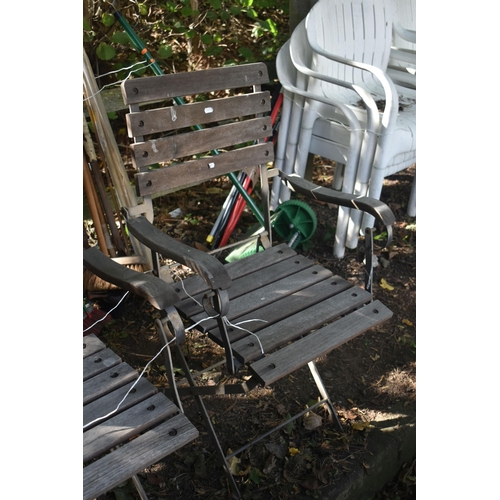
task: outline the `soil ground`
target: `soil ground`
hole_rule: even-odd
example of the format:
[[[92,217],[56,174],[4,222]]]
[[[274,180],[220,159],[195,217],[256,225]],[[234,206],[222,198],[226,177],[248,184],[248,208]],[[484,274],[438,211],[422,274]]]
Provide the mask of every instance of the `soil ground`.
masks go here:
[[[242,453],[238,466],[241,489],[246,499],[322,498],[322,491],[348,472],[354,463],[363,463],[370,434],[368,424],[380,412],[389,410],[393,404],[416,406],[416,221],[405,213],[415,169],[409,169],[386,179],[381,197],[395,212],[394,239],[389,248],[375,250],[380,263],[374,272],[374,295],[393,311],[393,317],[379,328],[368,332],[332,352],[318,362],[318,367],[333,399],[344,428],[344,434],[338,433],[332,423],[323,417],[321,426],[311,430],[306,429],[303,418]],[[305,368],[269,388],[261,389],[246,397],[214,397],[206,400],[224,449],[238,447],[253,437],[256,431],[274,427],[287,413],[296,412],[317,395],[311,383],[309,371]],[[150,499],[230,499],[225,479],[194,403],[186,398],[185,411],[200,432],[200,438],[139,475]],[[189,194],[168,196],[157,203],[156,221],[167,231],[191,245],[202,246],[229,188],[227,181],[220,179],[213,184],[191,189]],[[129,364],[141,370],[161,347],[154,328],[155,310],[141,299],[130,297],[112,313],[113,319],[101,330],[100,337]],[[333,271],[359,284],[363,284],[363,239],[341,259],[334,258],[332,252],[337,209],[323,204],[310,203],[318,218],[318,227],[307,250],[299,250]],[[415,499],[416,483],[415,461],[405,465],[391,484],[377,494],[376,499]],[[204,336],[194,331],[188,337],[191,357],[205,367],[209,358],[220,356],[220,349]],[[334,167],[321,165],[316,157],[312,180],[330,186]],[[160,363],[151,365],[147,377],[160,387],[167,385]],[[255,222],[251,213],[244,213],[239,225],[242,229]],[[186,216],[175,220],[167,214],[179,206]],[[135,494],[125,490],[114,494],[119,498],[135,498]],[[110,303],[100,302],[102,309],[111,308]],[[115,498],[110,492],[100,500]]]

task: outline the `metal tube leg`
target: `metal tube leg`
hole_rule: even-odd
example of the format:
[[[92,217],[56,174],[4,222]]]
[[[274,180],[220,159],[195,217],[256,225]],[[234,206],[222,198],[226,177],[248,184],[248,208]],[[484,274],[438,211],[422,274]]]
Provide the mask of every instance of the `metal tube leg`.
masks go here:
[[[194,394],[194,398],[203,419],[220,460],[222,463],[234,498],[238,500],[242,498],[234,478],[231,473],[227,459],[218,439],[214,428],[201,396]],[[189,367],[184,357],[180,348],[176,345],[177,352],[188,382],[191,387],[196,387],[196,385],[189,369]]]
[[[327,401],[327,409],[330,415],[330,420],[333,421],[341,433],[343,428],[338,417],[338,415],[332,403],[329,395],[324,385],[319,373],[316,365],[314,361],[310,361],[308,365],[322,398]]]
[[[133,475],[131,478],[141,499],[142,500],[148,500],[148,498],[145,491],[142,486],[137,475]]]

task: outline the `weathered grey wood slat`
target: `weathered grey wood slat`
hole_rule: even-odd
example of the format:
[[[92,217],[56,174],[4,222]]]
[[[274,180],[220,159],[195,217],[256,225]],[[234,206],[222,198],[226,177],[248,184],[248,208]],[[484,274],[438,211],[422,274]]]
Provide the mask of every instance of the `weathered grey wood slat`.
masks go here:
[[[232,280],[232,284],[228,291],[229,299],[233,302],[236,298],[258,289],[262,289],[265,286],[305,269],[312,267],[313,261],[303,256],[296,255],[294,258],[279,262],[271,266],[267,267],[265,272],[255,268],[255,272],[239,279]],[[193,317],[205,311],[191,297],[176,306],[184,317]],[[198,302],[202,302],[202,294],[194,297]],[[233,307],[231,304],[231,311]]]
[[[83,404],[87,404],[94,400],[99,398],[121,386],[126,384],[138,378],[138,373],[126,363],[120,363],[83,382]]]
[[[255,336],[250,335],[234,344],[233,350],[238,359],[246,363],[254,360],[262,355],[261,345],[265,353],[270,353],[277,348],[287,343],[344,315],[371,301],[371,294],[360,288],[355,287],[347,290],[327,299],[323,299],[318,303],[300,311],[292,313],[281,321],[256,332],[260,345]]]
[[[94,334],[90,334],[83,338],[83,359],[98,352],[106,348],[105,344]]]
[[[259,310],[263,305],[276,302],[282,298],[323,280],[331,278],[331,272],[320,266],[312,266],[295,274],[269,284],[259,289],[254,290],[231,301],[230,308],[227,318],[231,322],[237,322],[238,318],[253,311],[255,312],[255,319],[259,319]],[[215,319],[210,319],[197,326],[197,329],[204,332],[215,327],[217,323]],[[190,318],[192,321],[196,322],[206,317],[206,312]]]
[[[251,364],[249,369],[264,386],[269,385],[299,368],[338,347],[347,341],[352,339],[369,329],[381,324],[392,316],[392,312],[379,301],[374,302],[357,310],[303,338],[284,348]]]
[[[271,108],[270,93],[266,91],[253,94],[247,94],[227,97],[222,99],[214,99],[209,101],[190,103],[180,106],[174,106],[130,113],[126,115],[126,119],[129,137],[139,137],[151,134],[176,130],[197,125],[203,125],[260,113],[267,113]]]
[[[127,392],[135,382],[131,382],[108,394],[103,398],[94,401],[83,406],[83,426],[87,425],[115,410],[124,397]],[[120,406],[116,414],[121,412],[158,392],[157,388],[146,379],[141,378]]]
[[[221,153],[217,155],[202,158],[152,171],[138,173],[135,177],[137,193],[140,196],[154,195],[156,193],[167,193],[223,175],[247,168],[265,164],[273,159],[274,153],[272,143],[263,143],[244,148]]]
[[[267,68],[264,63],[252,63],[230,67],[209,69],[196,72],[195,79],[191,72],[163,75],[154,77],[129,79],[121,83],[122,94],[124,101],[127,105],[145,103],[157,100],[170,99],[176,97],[192,95],[233,88],[241,88],[269,83]]]
[[[143,142],[138,142],[130,146],[136,168],[145,167],[155,163],[167,162],[175,159],[188,157],[197,154],[204,154],[210,151],[255,141],[269,136],[272,132],[271,117],[264,117],[251,119],[239,122],[172,135]]]
[[[166,456],[187,444],[199,435],[197,430],[183,414],[178,414],[172,418],[100,459],[90,464],[83,469],[83,500],[91,500],[114,488],[122,482],[141,471],[148,466],[157,462]]]
[[[286,244],[282,243],[263,252],[251,255],[243,259],[234,261],[224,266],[233,281],[254,272],[257,267],[263,272],[268,267],[274,264],[293,257],[298,254]],[[204,293],[209,289],[204,280],[197,274],[183,280],[184,288],[178,283],[173,284],[174,289],[181,299],[186,299],[188,295],[193,296]]]
[[[253,332],[257,332],[272,325],[277,322],[309,307],[327,298],[335,295],[353,286],[351,283],[338,276],[333,276],[332,278],[321,282],[299,291],[278,301],[267,305],[259,309],[258,314],[260,319],[264,320],[267,322],[255,321],[242,325],[244,328]],[[229,327],[228,330],[229,339],[234,349],[238,350],[242,347],[237,341],[247,336],[248,333],[239,329]],[[222,340],[219,329],[215,328],[208,332],[209,337],[218,343],[222,343]],[[239,317],[238,322],[243,321],[247,321],[255,318],[255,313],[253,312]],[[234,353],[238,356],[238,352]]]
[[[154,396],[107,420],[87,431],[83,435],[83,462],[85,463],[107,452],[116,446],[123,443],[132,438],[141,434],[148,429],[156,425],[169,416],[180,411],[164,394],[158,393]]]
[[[83,381],[84,381],[120,363],[122,359],[110,349],[105,349],[83,359]]]

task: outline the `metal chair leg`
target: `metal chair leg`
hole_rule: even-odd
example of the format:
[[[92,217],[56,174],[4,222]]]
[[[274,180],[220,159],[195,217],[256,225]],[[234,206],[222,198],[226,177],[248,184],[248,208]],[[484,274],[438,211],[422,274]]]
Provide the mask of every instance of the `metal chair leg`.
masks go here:
[[[308,365],[322,398],[326,401],[326,407],[329,413],[331,422],[333,420],[336,426],[340,432],[343,432],[343,428],[338,417],[338,415],[335,409],[328,393],[321,378],[315,362],[311,360]]]

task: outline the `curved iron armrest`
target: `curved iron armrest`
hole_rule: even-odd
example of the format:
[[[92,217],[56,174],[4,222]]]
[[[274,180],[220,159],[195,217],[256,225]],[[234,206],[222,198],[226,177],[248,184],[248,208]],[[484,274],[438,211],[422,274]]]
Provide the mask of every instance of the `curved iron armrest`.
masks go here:
[[[362,197],[350,194],[343,193],[335,190],[319,186],[311,182],[307,181],[295,174],[288,175],[278,170],[280,178],[287,183],[290,189],[305,196],[329,203],[335,204],[364,211],[375,217],[376,220],[386,226],[387,234],[387,240],[383,246],[388,246],[392,240],[392,225],[395,221],[395,217],[391,209],[384,203],[371,197]]]
[[[101,278],[119,287],[132,292],[146,299],[157,309],[164,310],[171,306],[180,300],[180,298],[173,288],[166,282],[148,274],[132,270],[114,261],[105,255],[96,247],[92,247],[83,251],[83,261],[85,268],[89,270]]]
[[[220,289],[225,290],[231,286],[232,281],[224,265],[213,256],[197,249],[184,244],[178,241],[164,233],[156,227],[143,216],[127,219],[127,226],[130,233],[146,246],[164,257],[185,265],[190,268],[201,276],[210,288],[214,290]]]
[[[337,191],[319,186],[311,182],[307,181],[295,174],[288,175],[278,170],[279,175],[291,190],[313,199],[339,205],[364,211],[374,216],[376,220],[386,226],[387,238],[382,247],[387,247],[392,240],[392,225],[395,221],[394,214],[388,206],[379,200],[368,197],[362,197]],[[365,290],[372,294],[373,278],[373,237],[371,228],[366,228],[365,235],[366,248],[365,251]]]

